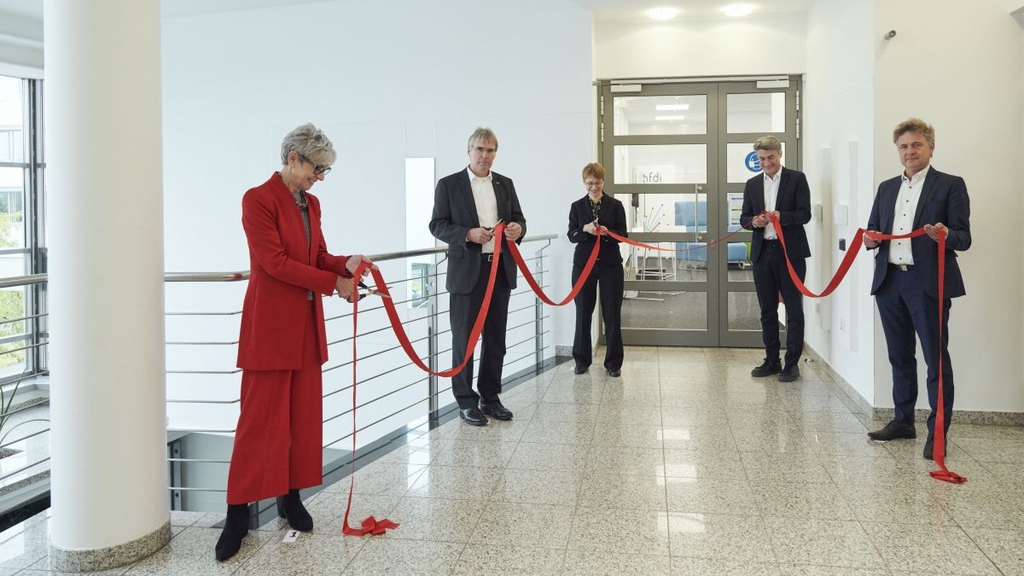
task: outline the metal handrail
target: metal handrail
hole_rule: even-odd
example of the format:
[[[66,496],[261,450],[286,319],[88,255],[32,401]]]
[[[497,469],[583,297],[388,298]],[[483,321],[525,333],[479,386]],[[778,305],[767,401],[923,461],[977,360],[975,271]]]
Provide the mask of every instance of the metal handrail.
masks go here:
[[[339,406],[329,413],[325,410],[324,421],[335,425],[334,433],[324,437],[325,449],[338,451],[352,436],[388,422],[405,413],[410,415],[428,405],[430,414],[436,416],[437,406],[447,403],[440,399],[450,388],[439,389],[437,378],[429,375],[414,377],[403,383],[388,382],[389,376],[408,365],[407,359],[397,366],[389,361],[388,354],[404,355],[399,346],[389,344],[384,348],[360,353],[356,361],[372,360],[378,364],[371,374],[361,375],[356,385],[372,382],[387,382],[392,385],[373,398],[362,400],[354,407]],[[368,255],[374,262],[382,262],[426,256],[436,256],[427,276],[390,281],[389,286],[399,286],[414,281],[424,281],[426,304],[403,323],[408,327],[415,325],[417,332],[409,337],[418,346],[429,345],[428,359],[432,368],[437,369],[437,356],[451,352],[449,344],[438,345],[437,338],[450,335],[450,329],[437,327],[437,317],[447,312],[438,297],[445,293],[438,279],[446,273],[437,269],[447,262],[447,246]],[[183,498],[182,493],[223,492],[223,488],[205,488],[181,485],[183,467],[193,465],[225,466],[227,459],[197,455],[193,458],[179,456],[172,452],[167,459],[171,477],[170,488],[172,501]],[[539,313],[535,320],[516,322],[510,325],[510,331],[533,325],[538,326],[529,337],[516,339],[507,346],[511,349],[535,342],[529,351],[521,349],[506,358],[506,365],[518,365],[543,355],[543,339],[550,332],[542,326],[549,316]],[[249,271],[230,272],[171,272],[164,275],[166,283],[229,283],[249,280]],[[237,378],[241,370],[232,365],[230,369],[168,369],[165,373],[178,379],[175,384],[192,382],[192,378]],[[165,341],[169,349],[190,346],[208,350],[237,345],[237,339],[218,340],[216,335],[202,340],[189,340],[189,324],[184,326],[185,337]],[[391,412],[370,415],[371,422],[361,422],[356,430],[337,430],[343,419],[362,407],[385,402]],[[228,408],[239,403],[238,398],[222,399],[189,398],[187,392],[180,398],[166,398],[167,405],[205,405],[215,410]],[[546,272],[542,253],[558,235],[550,234],[524,238],[523,243],[545,242],[534,257],[524,256],[540,280]],[[240,316],[241,310],[223,311],[165,311],[166,317],[193,317],[205,322],[224,322],[216,317]],[[222,427],[215,417],[210,426],[181,429],[168,428],[168,432],[178,434],[221,435],[234,433],[234,427]],[[45,273],[0,279],[0,288],[45,284],[49,279]],[[361,320],[358,338],[377,338],[388,327],[364,326]],[[353,384],[348,382],[324,392],[325,399],[342,397],[345,392],[351,393]],[[339,363],[324,367],[325,374],[352,364],[354,360],[341,358]],[[352,334],[331,340],[332,349],[352,340]],[[327,317],[327,323],[351,317],[351,311]],[[377,304],[360,308],[360,314],[379,310],[383,307]],[[521,314],[535,305],[510,308],[510,314]],[[408,394],[424,384],[428,386],[427,394]],[[401,297],[393,302],[404,307],[413,300]],[[514,295],[518,297],[529,296],[528,289],[521,287]],[[42,462],[34,462],[21,470],[36,468]],[[47,428],[30,435],[34,436],[47,432]],[[400,398],[397,406],[389,403]],[[44,342],[33,346],[46,346],[49,342]],[[212,483],[199,481],[199,486]]]

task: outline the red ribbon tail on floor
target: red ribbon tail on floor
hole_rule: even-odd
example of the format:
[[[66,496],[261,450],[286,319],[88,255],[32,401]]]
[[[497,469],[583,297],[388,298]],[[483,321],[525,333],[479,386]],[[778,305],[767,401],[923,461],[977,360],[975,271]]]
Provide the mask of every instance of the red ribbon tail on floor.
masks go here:
[[[388,528],[397,528],[398,524],[386,519],[377,522],[372,515],[363,521],[361,530],[350,527],[349,520],[354,489],[357,426],[356,414],[357,400],[357,367],[358,303],[360,299],[357,294],[352,300],[353,304],[352,373],[352,445],[350,467],[350,485],[346,509],[344,516],[342,531],[344,535],[362,535],[367,534],[380,535],[385,533]],[[354,282],[361,278],[368,265],[364,261],[357,269],[354,275]],[[384,298],[385,302],[390,302],[391,298]]]
[[[962,484],[968,479],[949,470],[945,464],[945,457],[946,451],[944,397],[942,341],[943,343],[943,317],[945,312],[944,301],[944,284],[945,260],[946,236],[945,232],[940,230],[938,241],[938,262],[939,272],[938,295],[938,311],[939,317],[938,330],[939,352],[938,356],[939,360],[936,416],[934,424],[933,460],[940,468],[929,473],[934,479],[956,484]]]
[[[371,515],[362,521],[361,528],[357,529],[350,526],[346,520],[343,530],[343,534],[351,536],[362,536],[367,534],[376,535],[384,535],[388,529],[395,529],[400,525],[387,519],[377,520]]]

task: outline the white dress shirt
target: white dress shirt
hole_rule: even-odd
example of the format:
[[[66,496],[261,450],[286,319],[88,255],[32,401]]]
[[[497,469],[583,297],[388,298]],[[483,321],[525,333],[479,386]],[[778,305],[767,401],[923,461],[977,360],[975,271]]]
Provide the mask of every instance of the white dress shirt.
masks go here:
[[[930,166],[908,179],[905,174],[901,175],[901,186],[896,200],[892,232],[893,235],[902,235],[912,232],[915,215],[927,174],[930,169]],[[894,264],[913,265],[914,263],[910,239],[892,240],[889,251],[889,262]]]
[[[486,177],[478,177],[467,167],[467,173],[470,180],[474,200],[480,225],[484,227],[493,227],[498,223],[497,201],[493,186],[492,174],[488,173]],[[493,253],[494,249],[494,238],[482,245],[482,253]]]
[[[782,169],[780,168],[772,178],[763,172],[764,182],[764,193],[765,209],[770,212],[775,211],[781,176]],[[778,239],[778,235],[772,223],[768,223],[764,228],[763,237],[770,240]]]

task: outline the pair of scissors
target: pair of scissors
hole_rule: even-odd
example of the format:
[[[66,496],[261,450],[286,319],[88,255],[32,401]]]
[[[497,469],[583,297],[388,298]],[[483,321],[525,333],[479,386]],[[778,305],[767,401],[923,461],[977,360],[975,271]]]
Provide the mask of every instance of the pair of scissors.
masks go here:
[[[358,283],[358,287],[363,289],[367,292],[359,292],[359,299],[361,300],[369,295],[374,295],[379,296],[383,298],[391,298],[391,296],[386,294],[381,293],[377,288],[373,287],[368,287],[364,282],[361,281]]]

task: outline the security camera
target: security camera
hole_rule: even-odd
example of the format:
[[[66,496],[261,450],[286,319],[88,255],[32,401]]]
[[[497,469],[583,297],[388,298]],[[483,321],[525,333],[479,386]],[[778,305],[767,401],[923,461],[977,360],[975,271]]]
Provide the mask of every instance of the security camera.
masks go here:
[[[896,30],[890,30],[885,34],[884,39],[889,40],[895,37],[897,33]]]

